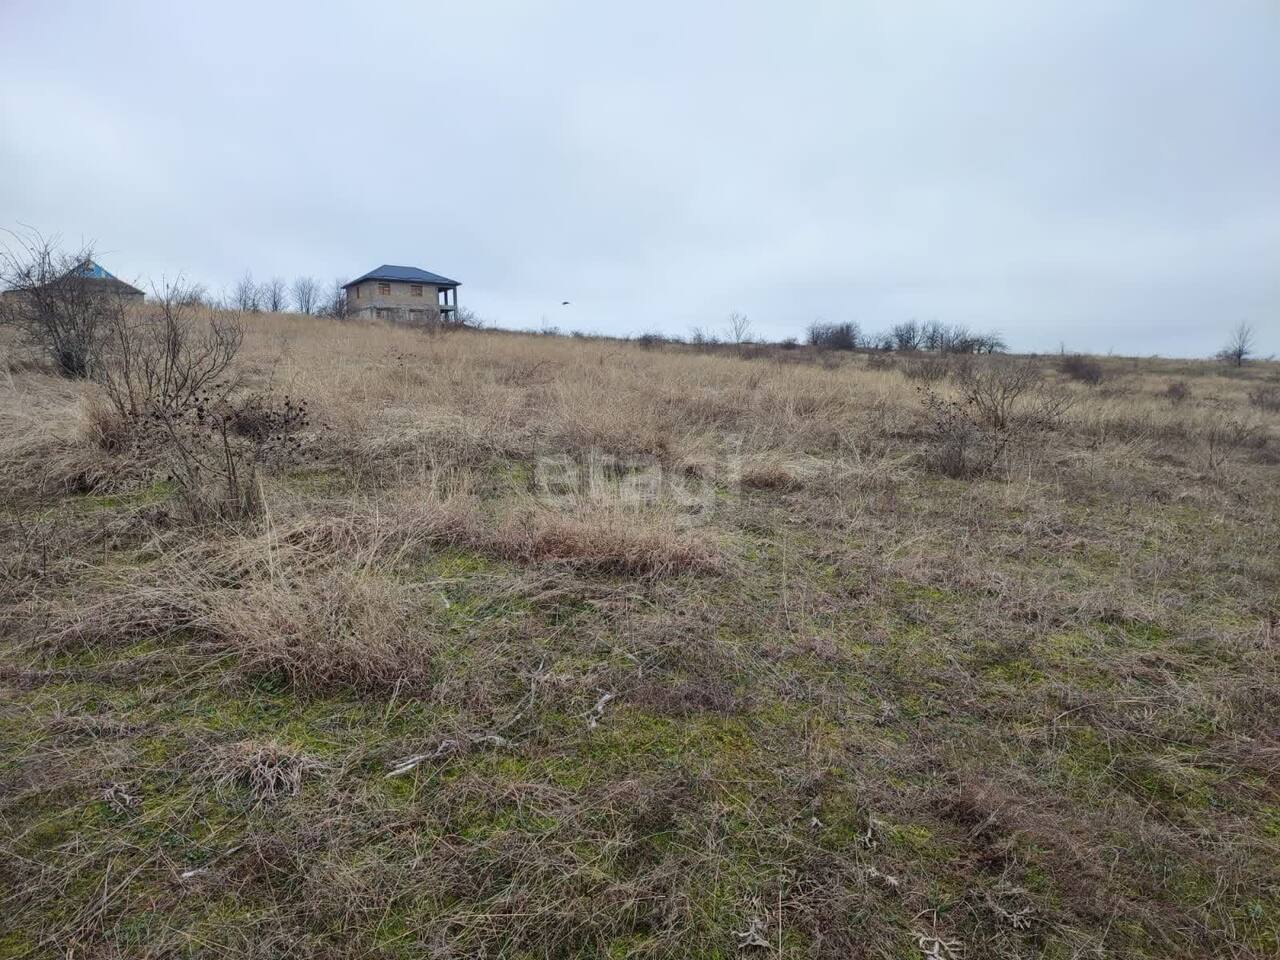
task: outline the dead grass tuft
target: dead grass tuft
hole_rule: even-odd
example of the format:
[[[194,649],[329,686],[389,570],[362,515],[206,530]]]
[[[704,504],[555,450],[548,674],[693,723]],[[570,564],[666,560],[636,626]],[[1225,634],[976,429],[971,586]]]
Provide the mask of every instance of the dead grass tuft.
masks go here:
[[[203,773],[216,789],[224,793],[236,788],[245,788],[256,805],[298,795],[305,777],[324,768],[324,764],[300,750],[273,739],[264,741],[241,741],[213,748],[203,763]]]
[[[573,515],[542,509],[531,509],[512,515],[472,545],[521,562],[551,562],[589,571],[651,577],[683,573],[717,573],[724,567],[720,553],[700,536],[680,529],[672,518],[604,505],[587,505]]]
[[[744,464],[741,477],[742,485],[749,489],[788,491],[798,489],[802,484],[793,471],[780,461],[768,459],[753,459]]]

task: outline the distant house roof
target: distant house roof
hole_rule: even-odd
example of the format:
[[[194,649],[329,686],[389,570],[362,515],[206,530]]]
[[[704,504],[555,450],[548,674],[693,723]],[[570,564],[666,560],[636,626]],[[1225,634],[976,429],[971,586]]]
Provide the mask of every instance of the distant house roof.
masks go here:
[[[141,298],[145,296],[145,292],[120,279],[92,260],[85,260],[59,276],[50,278],[44,285],[49,286],[70,278],[85,281],[85,286],[89,289],[110,295]],[[4,291],[7,296],[15,291]]]
[[[95,289],[99,289],[117,295],[141,297],[145,295],[143,291],[126,282],[121,280],[97,263],[91,260],[86,260],[79,267],[75,269],[74,274],[92,282]]]
[[[345,284],[344,288],[369,280],[395,281],[428,284],[440,287],[458,287],[459,282],[419,268],[384,264]]]
[[[78,269],[78,274],[84,277],[94,279],[119,279],[92,260],[87,260],[82,263]]]

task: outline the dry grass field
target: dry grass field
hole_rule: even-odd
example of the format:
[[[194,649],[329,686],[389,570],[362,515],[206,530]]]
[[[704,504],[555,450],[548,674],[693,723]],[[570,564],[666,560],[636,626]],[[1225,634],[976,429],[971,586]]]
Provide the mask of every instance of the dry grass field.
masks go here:
[[[160,447],[135,441],[92,384],[63,379],[12,350],[0,383],[0,957],[493,957],[1256,958],[1280,956],[1280,560],[1280,365],[1099,358],[1103,380],[1091,385],[1064,374],[1058,358],[953,360],[756,348],[708,352],[672,345],[470,331],[443,335],[289,315],[256,315],[237,359],[238,395],[306,411],[271,421],[274,445],[250,478],[251,516],[198,515]],[[989,401],[1016,368],[1025,390],[1005,405],[963,402],[974,389]]]

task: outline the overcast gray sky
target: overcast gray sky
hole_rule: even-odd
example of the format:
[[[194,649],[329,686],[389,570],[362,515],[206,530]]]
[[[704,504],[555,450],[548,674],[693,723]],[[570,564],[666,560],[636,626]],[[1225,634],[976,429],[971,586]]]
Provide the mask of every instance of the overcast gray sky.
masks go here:
[[[877,328],[914,316],[1001,330],[1014,348],[1206,355],[1242,320],[1256,325],[1263,350],[1280,352],[1280,0],[736,3],[471,2],[425,3],[76,3],[0,0],[0,222],[97,242],[103,264],[128,280],[185,274],[219,291],[242,274],[349,278],[383,262],[421,266],[463,281],[459,301],[502,326],[556,326],[619,333],[721,326],[730,310],[746,312],[760,335],[800,334],[815,317]]]

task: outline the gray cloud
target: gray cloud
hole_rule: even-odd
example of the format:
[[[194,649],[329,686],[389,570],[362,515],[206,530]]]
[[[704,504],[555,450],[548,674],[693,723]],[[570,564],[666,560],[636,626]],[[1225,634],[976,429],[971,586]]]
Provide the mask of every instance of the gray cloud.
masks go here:
[[[1256,324],[1265,349],[1280,351],[1280,13],[1271,0],[1021,3],[607,4],[577,3],[164,5],[156,3],[54,4],[4,0],[0,21],[0,220],[98,241],[107,265],[131,279],[186,274],[220,289],[241,274],[351,276],[382,262],[413,263],[463,280],[462,302],[506,326],[556,325],[613,332],[716,326],[731,309],[749,313],[758,332],[783,337],[818,316],[877,328],[914,315],[1000,329],[1015,347],[1200,355],[1212,352],[1240,319]]]

